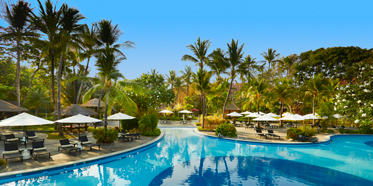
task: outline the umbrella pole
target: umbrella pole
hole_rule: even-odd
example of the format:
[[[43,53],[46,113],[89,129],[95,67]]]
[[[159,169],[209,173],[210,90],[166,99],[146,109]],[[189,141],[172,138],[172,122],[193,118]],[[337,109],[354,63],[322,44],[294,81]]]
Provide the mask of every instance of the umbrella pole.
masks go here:
[[[78,135],[80,139],[80,122],[78,125]]]

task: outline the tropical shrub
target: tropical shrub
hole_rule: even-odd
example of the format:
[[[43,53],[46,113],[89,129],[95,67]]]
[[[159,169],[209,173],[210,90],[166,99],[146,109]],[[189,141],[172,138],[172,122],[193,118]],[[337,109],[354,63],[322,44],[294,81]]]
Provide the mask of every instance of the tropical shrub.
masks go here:
[[[302,131],[300,129],[296,128],[290,128],[287,130],[287,134],[286,139],[290,139],[297,140],[299,135],[302,135]]]
[[[199,126],[196,128],[200,131],[212,131],[212,129],[208,129],[204,128],[204,129],[200,126]]]
[[[298,128],[301,130],[301,135],[308,137],[315,136],[315,135],[317,131],[317,129],[315,129],[308,125],[305,125]]]
[[[334,100],[335,104],[335,108],[338,112],[352,120],[358,127],[361,133],[367,134],[368,133],[372,133],[373,109],[373,83],[372,79],[373,75],[373,65],[366,63],[361,63],[356,70],[358,73],[358,75],[354,81],[346,85],[339,87],[339,92],[336,96]]]
[[[346,130],[342,128],[339,128],[338,130],[340,134],[342,134],[346,133]]]
[[[7,163],[4,159],[0,159],[0,167],[3,166],[7,165]]]
[[[201,124],[199,123],[195,123],[196,126],[201,126]]]
[[[130,120],[122,120],[120,121],[121,123],[122,130],[123,129],[125,130],[128,131],[139,128],[139,119],[132,119]]]
[[[223,136],[230,137],[236,137],[237,135],[235,126],[232,124],[224,123],[219,125],[218,125],[216,129],[215,135],[218,135],[219,133],[223,135]]]
[[[336,131],[329,129],[323,129],[321,130],[320,131],[320,132],[327,133],[333,133]]]
[[[158,136],[162,133],[161,132],[159,128],[154,128],[156,129],[145,131],[143,132],[142,135],[147,136]]]
[[[139,122],[139,129],[142,134],[146,136],[156,136],[160,135],[160,129],[157,128],[158,122],[158,116],[155,114],[151,114],[142,117]]]
[[[100,143],[112,143],[117,140],[118,136],[118,130],[116,130],[112,128],[110,128],[106,130],[103,128],[99,128],[97,129],[93,129],[92,133],[95,140]]]
[[[221,124],[226,123],[226,120],[220,115],[215,115],[211,116],[205,116],[205,126],[203,127],[213,129],[217,127],[217,126]],[[200,122],[202,125],[202,115],[200,118]]]

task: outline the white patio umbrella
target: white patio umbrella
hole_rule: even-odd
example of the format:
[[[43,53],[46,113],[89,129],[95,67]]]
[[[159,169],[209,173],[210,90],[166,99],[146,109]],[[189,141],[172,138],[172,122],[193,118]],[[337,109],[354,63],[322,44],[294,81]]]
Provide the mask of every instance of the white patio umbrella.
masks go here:
[[[78,114],[67,118],[65,118],[55,121],[57,123],[74,123],[79,124],[79,129],[78,127],[79,133],[79,137],[80,135],[80,124],[85,123],[91,123],[102,122],[102,120],[101,120],[87,116],[80,114]]]
[[[260,111],[259,112],[260,115],[263,115],[266,114]]]
[[[119,124],[119,130],[120,128],[120,124],[119,120],[126,120],[135,119],[135,117],[131,116],[121,113],[117,113],[112,115],[111,115],[107,118],[110,120],[118,120]]]
[[[284,120],[295,121],[300,121],[305,119],[301,116],[299,115],[289,115],[287,116],[286,116],[282,118],[278,119],[280,120]]]
[[[292,113],[286,112],[287,113],[283,113],[282,116],[285,117],[289,115],[294,115]]]
[[[179,113],[188,114],[192,114],[193,112],[186,110],[181,110],[183,111],[179,111]]]
[[[248,111],[247,111],[240,113],[242,115],[248,115],[252,113]]]
[[[269,113],[264,115],[264,116],[277,117],[281,117],[278,115],[273,113]]]
[[[321,119],[319,117],[315,116],[312,114],[309,114],[302,116],[305,120],[316,119]]]
[[[251,114],[244,116],[247,117],[256,117],[254,118],[259,117],[261,116],[261,115],[257,113],[251,113]]]
[[[279,120],[270,116],[266,115],[262,116],[260,116],[252,120],[255,121],[279,121]]]
[[[170,113],[174,113],[171,111],[167,110],[163,110],[158,113],[165,113],[163,114]]]
[[[334,114],[333,117],[338,119],[342,117],[340,114]]]
[[[227,114],[227,116],[236,117],[240,117],[244,116],[236,112],[232,112],[232,113]]]
[[[41,125],[52,124],[55,122],[40,118],[38,117],[24,112],[15,116],[5,119],[0,122],[0,126],[26,126]]]
[[[47,120],[24,112],[15,116],[11,117],[1,121],[0,124],[0,126],[10,126],[8,127],[15,126],[26,126],[26,132],[27,130],[27,126],[40,125],[52,124],[55,122]],[[25,149],[22,154],[22,155],[24,159],[28,159],[30,158],[30,154],[26,148],[26,144],[27,142],[24,136],[23,139],[24,143],[25,141]]]

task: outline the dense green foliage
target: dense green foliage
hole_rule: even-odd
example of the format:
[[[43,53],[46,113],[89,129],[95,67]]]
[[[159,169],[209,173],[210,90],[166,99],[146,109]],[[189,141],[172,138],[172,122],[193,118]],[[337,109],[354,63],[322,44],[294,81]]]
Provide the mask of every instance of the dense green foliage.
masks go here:
[[[102,143],[112,143],[117,140],[118,136],[118,130],[116,130],[113,128],[108,129],[106,130],[103,128],[97,128],[99,129],[95,129],[92,131],[93,137],[97,142]]]
[[[139,119],[131,119],[129,120],[122,120],[121,121],[120,120],[121,124],[122,129],[128,131],[139,128]]]
[[[156,136],[160,135],[160,130],[161,129],[157,128],[158,122],[158,118],[157,114],[152,114],[144,116],[139,120],[139,129],[142,134],[146,136]]]
[[[315,136],[316,132],[317,132],[316,129],[311,127],[307,125],[305,125],[298,128],[291,128],[287,130],[287,134],[286,139],[290,139],[297,140],[300,134],[301,135],[306,137],[310,137]]]
[[[219,133],[226,137],[236,137],[237,135],[235,126],[232,124],[224,123],[219,125],[218,125],[216,129],[215,135],[218,135]]]

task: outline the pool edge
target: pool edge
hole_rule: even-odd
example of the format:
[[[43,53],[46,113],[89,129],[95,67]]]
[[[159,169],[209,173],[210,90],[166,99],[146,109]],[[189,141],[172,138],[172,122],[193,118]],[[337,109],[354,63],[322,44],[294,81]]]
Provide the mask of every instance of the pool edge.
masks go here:
[[[0,179],[3,177],[8,177],[20,175],[25,174],[29,174],[34,172],[38,172],[45,171],[52,169],[61,168],[74,165],[74,164],[78,164],[96,161],[113,156],[121,154],[123,154],[148,146],[152,145],[155,143],[157,143],[163,139],[165,134],[163,130],[161,130],[161,134],[156,138],[148,142],[141,145],[124,150],[118,151],[103,155],[95,157],[87,158],[87,159],[69,162],[64,163],[56,165],[54,165],[43,167],[30,169],[24,170],[7,172],[3,173],[0,173]]]

